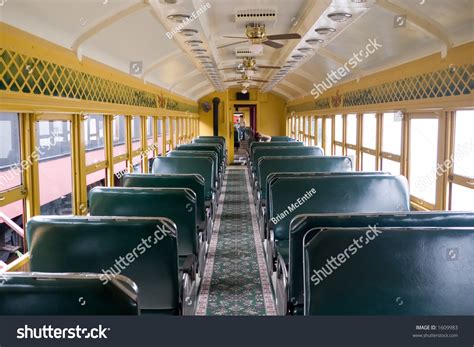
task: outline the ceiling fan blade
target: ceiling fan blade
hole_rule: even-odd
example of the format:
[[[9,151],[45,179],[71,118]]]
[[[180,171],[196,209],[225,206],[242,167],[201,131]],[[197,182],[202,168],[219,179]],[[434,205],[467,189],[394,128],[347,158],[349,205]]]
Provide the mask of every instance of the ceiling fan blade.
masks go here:
[[[267,80],[253,79],[250,81],[259,82],[265,82],[263,83],[269,82]]]
[[[272,66],[260,65],[256,65],[257,68],[264,69],[281,69],[281,67],[277,66]]]
[[[222,36],[225,38],[241,39],[248,39],[247,37],[243,37],[231,36]]]
[[[296,33],[289,33],[287,34],[269,35],[266,37],[270,40],[286,40],[297,39],[301,39],[301,35]]]
[[[235,42],[233,43],[217,47],[219,48],[217,49],[219,49],[235,45],[247,42],[247,40],[243,41]]]
[[[269,40],[266,41],[264,41],[263,44],[271,47],[274,48],[278,49],[283,47],[285,46],[277,42]]]

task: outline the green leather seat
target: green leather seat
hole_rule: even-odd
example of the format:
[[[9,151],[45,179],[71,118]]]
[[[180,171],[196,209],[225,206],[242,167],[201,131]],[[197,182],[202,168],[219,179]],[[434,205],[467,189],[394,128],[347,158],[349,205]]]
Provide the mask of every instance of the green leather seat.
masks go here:
[[[254,160],[253,162],[254,153],[257,148],[278,147],[301,147],[305,145],[301,142],[288,142],[284,141],[282,142],[278,142],[274,141],[276,142],[252,142],[249,146],[249,158],[253,165]]]
[[[157,174],[199,174],[205,179],[205,197],[206,201],[212,201],[215,188],[214,177],[214,164],[211,158],[195,157],[156,157],[153,163],[152,173]]]
[[[179,145],[174,149],[179,151],[182,150],[187,151],[191,150],[196,151],[213,151],[217,153],[218,155],[219,166],[218,167],[219,172],[223,172],[222,171],[224,164],[224,159],[225,155],[224,150],[224,146],[218,143],[189,143],[187,144],[183,144]]]
[[[443,228],[406,227],[398,228],[377,228],[379,233],[377,238],[366,244],[368,227],[360,228],[327,229],[320,232],[304,244],[304,267],[305,315],[410,315],[414,316],[445,315],[474,315],[474,251],[474,228],[447,227]],[[345,252],[351,244],[357,250],[356,254],[350,251],[350,256],[333,271],[327,270],[326,260]],[[352,243],[360,237],[364,246],[361,250]],[[327,279],[322,273],[323,265],[327,272]]]
[[[197,215],[200,221],[200,230],[206,230],[206,225],[208,221],[209,215],[206,210],[205,201],[205,182],[203,177],[198,174],[124,174],[122,182],[124,187],[140,187],[147,188],[145,187],[158,188],[187,188],[192,190],[196,195],[196,203]]]
[[[76,274],[32,273],[18,272],[0,274],[0,315],[139,315],[138,294],[136,284],[124,276],[119,275],[109,282],[102,281],[99,274],[90,274],[82,273]]]
[[[258,165],[257,178],[259,182],[260,194],[260,199],[266,202],[267,196],[267,191],[268,187],[267,182],[268,175],[276,173],[289,172],[299,173],[320,172],[351,172],[353,166],[352,161],[349,157],[327,156],[308,156],[292,157],[277,156],[267,157],[265,156],[260,158]]]
[[[289,253],[288,268],[288,296],[293,308],[297,305],[303,305],[303,296],[304,292],[303,277],[303,241],[304,237],[308,241],[324,228],[367,228],[368,226],[387,227],[474,227],[474,213],[458,212],[401,212],[396,214],[390,213],[322,214],[309,214],[296,216],[292,221],[290,227]]]
[[[292,142],[296,140],[292,138],[287,136],[272,136],[271,138],[271,142],[285,142],[283,141]]]
[[[196,195],[192,190],[185,188],[153,188],[95,187],[89,193],[90,216],[112,216],[155,217],[162,217],[167,218],[173,221],[177,227],[178,245],[178,254],[180,258],[180,265],[184,264],[188,256],[194,255],[202,268],[204,265],[205,257],[204,234],[198,235],[196,208]]]
[[[374,173],[353,172],[345,173],[320,173],[307,177],[302,176],[288,177],[276,177],[269,187],[268,196],[269,200],[268,213],[269,227],[274,230],[275,240],[289,240],[289,226],[292,219],[297,215],[308,213],[335,213],[334,209],[340,213],[363,212],[392,212],[409,210],[409,191],[406,177]],[[309,199],[293,210],[287,208],[312,189],[316,191]],[[288,212],[284,218],[278,218],[284,212]],[[277,223],[270,221],[274,216]]]
[[[212,151],[197,151],[191,150],[187,151],[183,150],[173,150],[169,152],[168,152],[167,156],[170,157],[210,157],[213,161],[215,170],[214,171],[214,181],[220,184],[217,186],[220,186],[221,180],[221,175],[218,170],[219,166],[218,156],[216,152]]]
[[[30,250],[30,267],[32,272],[73,273],[89,272],[102,274],[102,279],[112,279],[114,274],[121,274],[128,277],[138,285],[140,309],[163,314],[179,314],[184,297],[188,295],[189,274],[184,273],[181,282],[179,278],[176,226],[171,220],[164,218],[124,217],[55,217],[39,216],[33,218],[27,223],[26,232],[27,240]]]
[[[273,146],[271,147],[257,147],[254,152],[252,163],[252,171],[258,181],[259,162],[260,158],[265,157],[287,157],[310,156],[324,156],[323,148],[317,147],[297,146],[292,147],[282,146]]]

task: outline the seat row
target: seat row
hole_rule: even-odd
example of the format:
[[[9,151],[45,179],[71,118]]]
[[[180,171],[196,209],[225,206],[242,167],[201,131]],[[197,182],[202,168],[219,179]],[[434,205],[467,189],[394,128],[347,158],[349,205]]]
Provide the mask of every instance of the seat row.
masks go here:
[[[32,218],[27,224],[26,233],[30,257],[30,273],[7,273],[0,276],[0,314],[157,314],[188,315],[194,313],[199,288],[206,260],[226,164],[225,138],[220,137],[198,137],[189,144],[180,145],[163,157],[154,158],[151,174],[128,174],[123,177],[121,187],[95,187],[89,193],[89,216],[40,216]]]
[[[278,313],[294,315],[373,314],[474,314],[474,302],[468,293],[474,291],[474,214],[450,212],[410,212],[409,189],[405,177],[381,172],[353,172],[351,158],[322,156],[322,151],[296,142],[288,143],[252,143],[249,149],[249,171],[253,179],[256,205],[259,209],[258,218],[269,274],[272,280]],[[464,259],[458,258],[458,254],[464,254]]]

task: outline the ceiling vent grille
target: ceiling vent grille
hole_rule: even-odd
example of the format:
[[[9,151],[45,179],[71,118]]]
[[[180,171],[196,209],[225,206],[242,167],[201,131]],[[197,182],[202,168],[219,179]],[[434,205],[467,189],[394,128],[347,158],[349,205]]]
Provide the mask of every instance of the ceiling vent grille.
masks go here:
[[[250,48],[236,48],[235,51],[236,58],[250,57],[257,56],[262,56],[263,54],[263,50],[256,54],[251,52]]]
[[[278,13],[276,8],[258,8],[256,9],[246,9],[236,10],[235,17],[235,21],[237,24],[242,23],[257,22],[261,23],[263,22],[268,23],[272,23],[276,22]]]

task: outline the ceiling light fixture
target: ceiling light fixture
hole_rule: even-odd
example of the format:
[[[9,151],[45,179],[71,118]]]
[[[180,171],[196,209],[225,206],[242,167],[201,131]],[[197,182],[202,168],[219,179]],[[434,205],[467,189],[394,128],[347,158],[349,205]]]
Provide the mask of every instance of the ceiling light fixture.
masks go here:
[[[175,22],[176,23],[182,23],[189,19],[190,17],[189,15],[183,14],[172,14],[167,16],[167,18],[171,21]]]
[[[324,42],[324,40],[320,39],[313,38],[311,39],[306,40],[306,43],[310,45],[314,46],[316,45]]]
[[[199,40],[189,40],[185,41],[185,44],[187,44],[192,47],[197,47],[202,44],[203,44],[203,41]]]
[[[315,32],[321,35],[326,35],[328,34],[336,31],[337,30],[331,27],[320,27],[315,29]]]
[[[336,22],[342,22],[346,21],[352,17],[353,16],[349,13],[345,12],[334,12],[336,13],[332,13],[328,14],[328,18]]]
[[[300,51],[302,53],[309,53],[313,51],[314,51],[314,49],[310,47],[301,47],[303,48],[299,48],[298,51]]]
[[[192,29],[182,29],[178,31],[178,32],[184,36],[189,37],[196,35],[198,32],[198,30]]]

